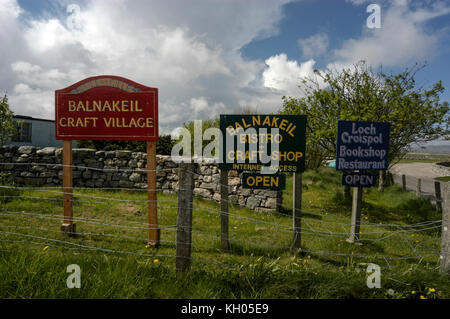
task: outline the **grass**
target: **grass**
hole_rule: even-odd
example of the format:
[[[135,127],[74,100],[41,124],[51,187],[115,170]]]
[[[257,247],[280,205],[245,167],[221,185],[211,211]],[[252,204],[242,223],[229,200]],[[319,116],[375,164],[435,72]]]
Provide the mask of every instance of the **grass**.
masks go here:
[[[442,177],[437,177],[434,179],[444,182],[450,182],[450,176],[446,176]]]
[[[318,172],[308,171],[303,174],[302,253],[292,254],[289,249],[292,239],[292,219],[289,215],[292,203],[292,178],[288,176],[286,189],[283,193],[283,213],[268,213],[256,212],[231,204],[229,222],[231,251],[225,252],[220,249],[220,204],[200,198],[194,200],[191,268],[186,274],[175,273],[177,195],[158,193],[158,208],[162,243],[158,249],[146,247],[147,239],[146,193],[135,191],[114,191],[79,189],[75,191],[74,212],[79,237],[66,237],[60,233],[62,209],[61,195],[57,190],[25,189],[0,205],[0,298],[418,298],[422,295],[428,298],[449,298],[450,276],[439,274],[440,227],[438,223],[420,224],[412,228],[405,225],[436,221],[442,218],[428,201],[393,186],[380,193],[374,188],[363,194],[363,208],[361,233],[362,245],[352,245],[345,241],[350,229],[351,202],[342,196],[339,173],[332,169],[325,169]],[[380,265],[382,272],[382,289],[368,289],[366,283],[366,269],[368,262]],[[68,289],[66,267],[71,264],[79,264],[82,271],[82,289]],[[387,293],[388,289],[394,290],[393,296]]]

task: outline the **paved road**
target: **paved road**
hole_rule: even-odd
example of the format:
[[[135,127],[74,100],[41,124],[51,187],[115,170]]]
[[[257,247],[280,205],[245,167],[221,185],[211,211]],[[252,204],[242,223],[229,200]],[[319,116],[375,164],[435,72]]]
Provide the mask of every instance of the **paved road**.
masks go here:
[[[406,188],[411,191],[416,191],[417,181],[420,177],[421,181],[421,191],[427,195],[434,195],[435,191],[434,180],[435,177],[445,176],[444,172],[440,174],[432,170],[433,163],[405,163],[403,164],[397,164],[392,167],[390,171],[394,176],[394,182],[401,185],[402,182],[401,177],[402,174],[406,175]],[[441,184],[441,190],[443,187],[442,182]]]

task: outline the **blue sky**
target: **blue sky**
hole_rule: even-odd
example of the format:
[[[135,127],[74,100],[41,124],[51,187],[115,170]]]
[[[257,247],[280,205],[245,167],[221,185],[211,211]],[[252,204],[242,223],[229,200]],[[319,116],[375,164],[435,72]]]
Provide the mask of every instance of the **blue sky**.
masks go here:
[[[383,71],[398,72],[416,62],[429,64],[417,77],[418,84],[429,86],[441,79],[447,89],[442,96],[443,101],[450,99],[450,1],[431,1],[395,0],[391,1],[343,0],[168,0],[164,1],[124,0],[0,0],[0,27],[5,31],[0,34],[2,59],[0,63],[0,90],[8,92],[14,113],[50,119],[54,117],[54,90],[62,88],[89,76],[104,74],[120,75],[160,89],[160,131],[167,134],[187,120],[211,118],[222,113],[232,113],[247,105],[261,112],[274,112],[280,107],[282,95],[301,96],[301,91],[297,87],[301,79],[311,75],[314,68],[324,71],[329,67],[344,68],[362,59],[376,67],[383,66]],[[369,29],[366,24],[368,4],[378,4],[381,9],[381,29]],[[79,15],[67,13],[68,6],[75,4],[80,8]]]

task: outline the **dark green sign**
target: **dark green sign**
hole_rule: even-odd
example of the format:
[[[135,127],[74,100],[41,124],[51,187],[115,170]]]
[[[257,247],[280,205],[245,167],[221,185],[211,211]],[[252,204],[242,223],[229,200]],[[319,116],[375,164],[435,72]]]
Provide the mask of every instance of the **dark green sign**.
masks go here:
[[[263,189],[280,190],[285,189],[286,183],[286,174],[270,174],[248,173],[244,172],[242,178],[242,187],[250,189]]]
[[[222,170],[255,171],[261,171],[262,167],[270,168],[275,171],[286,172],[303,172],[305,168],[305,154],[306,116],[302,115],[220,115],[220,127],[222,134],[221,148],[222,152],[219,167]]]

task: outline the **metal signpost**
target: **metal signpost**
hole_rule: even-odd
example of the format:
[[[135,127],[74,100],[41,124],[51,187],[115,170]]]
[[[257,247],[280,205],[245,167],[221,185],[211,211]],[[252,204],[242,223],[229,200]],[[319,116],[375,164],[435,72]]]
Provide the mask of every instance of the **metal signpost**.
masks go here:
[[[72,140],[126,140],[147,141],[147,165],[149,232],[149,245],[158,247],[160,240],[160,235],[157,218],[156,193],[156,142],[158,138],[158,89],[145,86],[121,77],[105,75],[87,78],[66,88],[55,91],[55,127],[56,139],[63,140],[63,177],[64,199],[64,219],[62,227],[62,231],[69,234],[75,234],[75,226],[73,222],[72,191]]]
[[[359,242],[360,238],[360,222],[362,198],[362,188],[375,185],[375,176],[366,171],[381,170],[388,170],[388,158],[390,127],[390,123],[380,122],[344,121],[338,121],[336,152],[336,170],[345,171],[342,178],[342,185],[353,186],[353,201],[352,212],[351,233],[347,241],[351,243]]]

